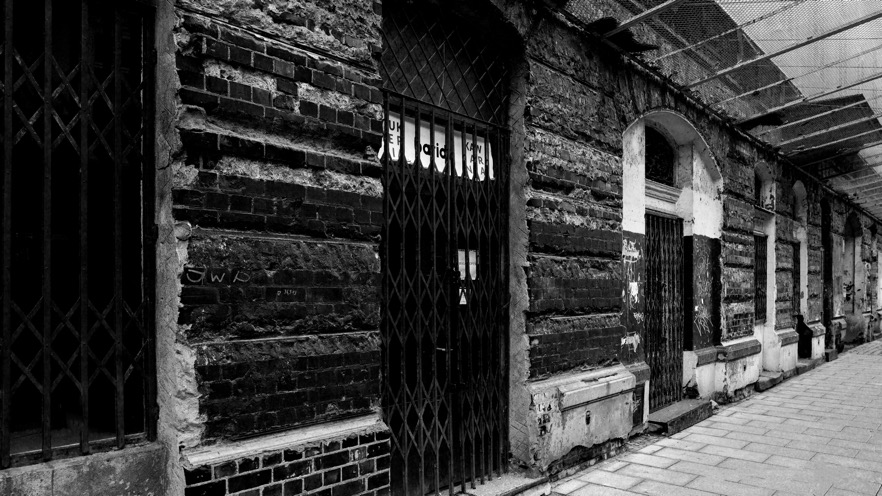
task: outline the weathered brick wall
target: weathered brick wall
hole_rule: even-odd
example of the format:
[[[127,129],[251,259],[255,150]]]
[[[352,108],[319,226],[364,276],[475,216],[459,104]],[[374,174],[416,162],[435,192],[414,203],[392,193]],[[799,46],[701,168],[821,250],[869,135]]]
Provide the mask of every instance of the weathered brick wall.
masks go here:
[[[227,440],[378,410],[379,403],[379,272],[378,245],[382,222],[381,168],[373,152],[381,141],[381,85],[372,56],[379,46],[380,6],[370,1],[334,6],[319,2],[294,10],[285,2],[244,2],[185,0],[178,3],[177,56],[181,108],[178,125],[183,150],[174,165],[174,218],[193,225],[182,282],[181,337],[195,349],[200,412],[204,419],[203,443]],[[368,482],[361,476],[351,484]]]
[[[320,442],[298,448],[267,452],[257,456],[251,456],[210,465],[198,466],[185,470],[186,491],[184,496],[210,496],[230,494],[250,494],[266,496],[282,496],[302,494],[327,494],[335,496],[351,496],[360,494],[374,496],[388,494],[389,488],[390,441],[388,433],[374,433],[337,440]]]
[[[724,220],[722,242],[723,266],[722,278],[723,296],[723,319],[725,330],[722,334],[722,340],[730,340],[753,334],[754,316],[754,240],[753,236],[754,214],[754,207],[752,199],[753,181],[752,167],[744,160],[730,159],[726,169],[737,181],[726,181],[727,196],[724,202]],[[743,177],[750,177],[750,182],[746,181]]]
[[[529,243],[527,278],[529,301],[526,331],[530,340],[530,378],[537,378],[572,369],[603,365],[617,360],[634,361],[634,349],[622,354],[621,341],[625,333],[619,317],[622,305],[621,163],[621,137],[614,99],[604,90],[617,76],[599,69],[584,40],[556,26],[541,26],[542,33],[527,46],[530,68],[526,121],[526,167],[531,179],[526,208]]]

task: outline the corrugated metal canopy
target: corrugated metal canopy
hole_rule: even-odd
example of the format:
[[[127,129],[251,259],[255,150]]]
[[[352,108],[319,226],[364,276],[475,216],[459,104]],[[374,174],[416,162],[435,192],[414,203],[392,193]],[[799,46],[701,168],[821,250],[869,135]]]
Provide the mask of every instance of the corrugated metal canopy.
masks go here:
[[[878,217],[882,217],[882,23],[882,0],[609,0],[615,19],[608,19],[610,8],[601,8],[595,0],[569,0],[563,10],[601,36],[642,60],[734,122],[745,131],[775,147],[791,161],[852,199]]]

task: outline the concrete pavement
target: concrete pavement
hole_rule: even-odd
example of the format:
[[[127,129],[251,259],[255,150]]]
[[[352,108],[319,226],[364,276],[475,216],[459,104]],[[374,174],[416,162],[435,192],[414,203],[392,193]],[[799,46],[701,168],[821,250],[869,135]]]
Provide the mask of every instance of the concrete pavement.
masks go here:
[[[882,496],[882,340],[854,348],[833,361],[735,405],[723,409],[710,418],[678,434],[660,439],[644,447],[598,464],[588,470],[556,483],[552,494],[575,496],[622,496],[626,495],[703,496],[715,494],[731,496],[754,496],[818,495],[831,496],[867,495]]]

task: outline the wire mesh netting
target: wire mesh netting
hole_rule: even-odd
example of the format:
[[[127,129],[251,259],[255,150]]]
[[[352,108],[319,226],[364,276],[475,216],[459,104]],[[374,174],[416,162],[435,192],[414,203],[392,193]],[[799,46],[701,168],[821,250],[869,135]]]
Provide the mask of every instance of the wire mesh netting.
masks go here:
[[[694,92],[705,103],[735,121],[742,129],[775,146],[793,162],[824,178],[830,178],[834,186],[848,185],[855,181],[882,180],[873,170],[882,164],[882,127],[878,118],[882,116],[882,3],[877,0],[607,0],[603,4],[592,0],[569,0],[564,7],[567,13],[581,20],[582,24],[626,52],[631,52],[677,84]],[[611,28],[625,22],[631,34],[626,38]]]

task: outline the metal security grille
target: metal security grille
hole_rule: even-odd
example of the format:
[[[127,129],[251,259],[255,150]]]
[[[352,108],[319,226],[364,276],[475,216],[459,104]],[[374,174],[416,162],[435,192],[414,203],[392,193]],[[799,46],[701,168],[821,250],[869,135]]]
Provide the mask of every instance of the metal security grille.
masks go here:
[[[754,280],[755,294],[754,298],[755,310],[755,323],[761,323],[766,321],[767,307],[767,237],[754,235]]]
[[[508,133],[505,128],[507,65],[491,48],[497,43],[483,37],[484,30],[467,30],[468,22],[425,4],[405,6],[394,2],[384,5],[384,50],[381,66],[387,88],[385,106],[385,139],[381,151],[384,166],[385,222],[382,251],[384,308],[382,331],[384,358],[383,410],[392,440],[391,485],[394,495],[454,494],[499,475],[507,469],[508,415],[507,334],[508,322],[507,215],[508,193]]]
[[[155,436],[155,393],[152,323],[153,234],[152,227],[153,10],[130,2],[86,0],[4,0],[5,21],[2,42],[3,173],[2,178],[2,339],[0,343],[0,369],[2,392],[0,452],[3,467],[124,445],[140,438]]]
[[[386,88],[413,99],[438,106],[453,112],[505,127],[508,119],[508,86],[510,70],[505,54],[511,53],[511,46],[505,46],[505,36],[501,36],[499,31],[487,26],[476,25],[474,21],[462,18],[453,13],[454,5],[437,6],[430,2],[405,2],[393,0],[384,3],[383,34],[384,44],[380,70]]]
[[[682,395],[683,342],[684,330],[684,283],[683,224],[682,219],[646,214],[646,298],[645,339],[646,361],[650,368],[650,411],[656,410],[681,399]]]
[[[792,276],[792,296],[791,300],[792,304],[792,315],[797,315],[801,314],[801,293],[802,289],[800,265],[801,265],[800,252],[800,244],[795,242],[792,246],[793,259]]]

